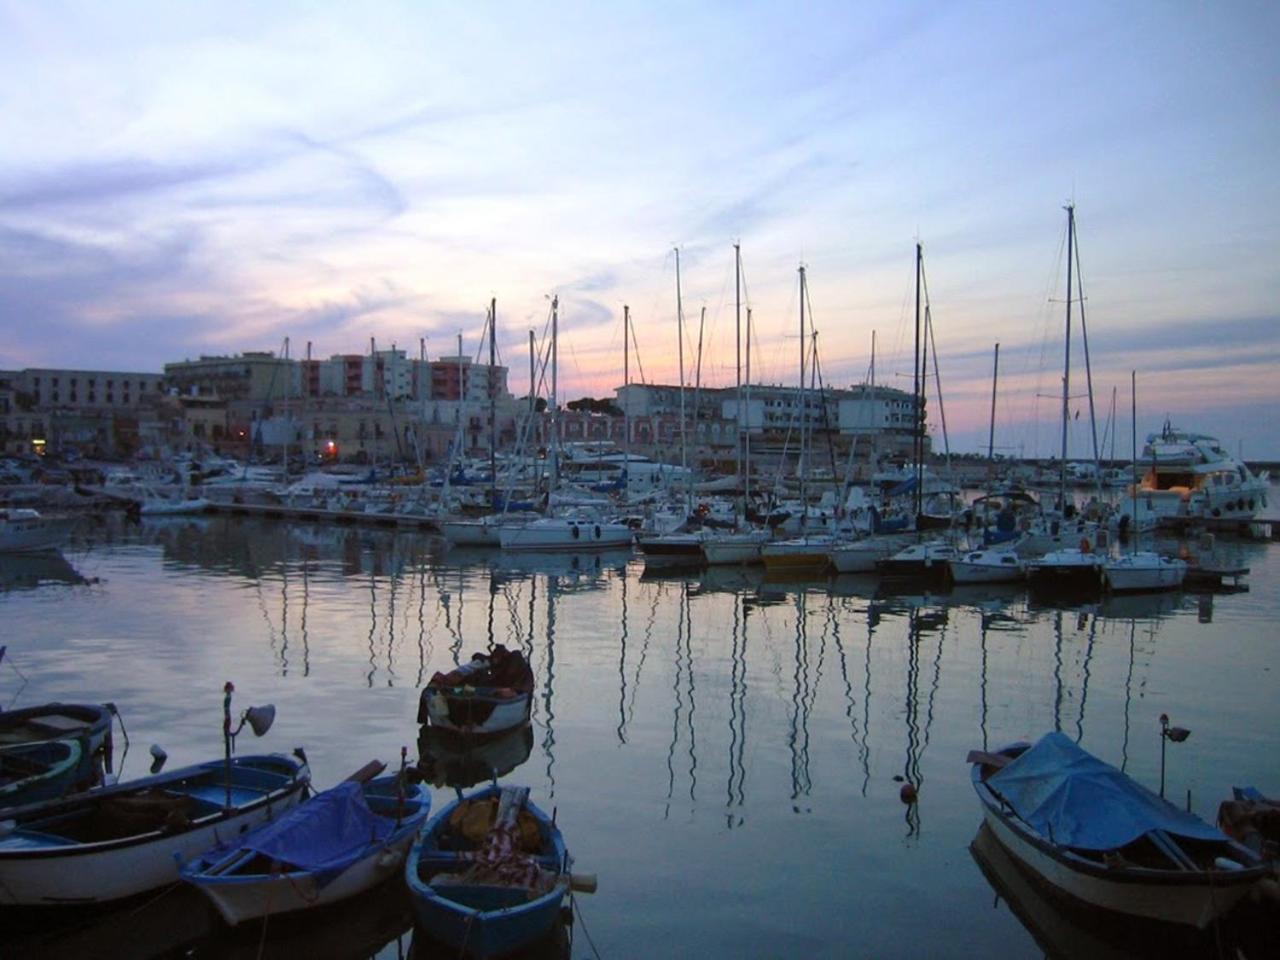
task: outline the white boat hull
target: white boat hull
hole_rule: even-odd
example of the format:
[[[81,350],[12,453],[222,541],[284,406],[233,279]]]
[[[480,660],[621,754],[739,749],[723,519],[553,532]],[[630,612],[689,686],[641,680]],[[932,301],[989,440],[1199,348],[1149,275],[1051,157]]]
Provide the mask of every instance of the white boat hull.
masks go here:
[[[568,551],[607,550],[630,546],[633,540],[633,532],[630,527],[622,524],[584,520],[578,521],[549,520],[543,519],[518,527],[501,529],[500,542],[503,550],[516,551]]]
[[[229,878],[223,882],[201,882],[196,885],[213,903],[228,925],[235,926],[246,921],[328,905],[360,894],[380,883],[400,868],[415,838],[415,831],[410,831],[393,843],[377,847],[327,884],[319,887],[314,876],[303,872],[285,873],[253,878]]]
[[[908,542],[907,538],[896,535],[874,535],[863,539],[834,546],[829,554],[831,564],[838,573],[872,573],[876,571],[876,565],[878,561],[889,558]]]
[[[0,552],[22,553],[54,550],[66,543],[70,535],[70,523],[57,519],[47,517],[7,519],[0,523]]]
[[[1120,558],[1105,565],[1104,573],[1108,588],[1114,592],[1156,591],[1177,589],[1183,582],[1188,567],[1184,560],[1166,558],[1142,559]]]
[[[428,721],[432,727],[470,736],[495,736],[520,726],[530,720],[532,695],[525,693],[510,699],[496,702],[484,720],[473,725],[457,725],[451,717],[449,699],[451,694],[435,689],[428,689],[424,698],[427,709]]]
[[[499,536],[500,526],[478,520],[459,520],[439,522],[440,531],[451,546],[464,546],[498,547],[502,544]]]
[[[1128,875],[1114,879],[1074,870],[1033,844],[984,803],[984,816],[990,829],[1006,850],[1036,876],[1059,891],[1090,906],[1156,921],[1203,928],[1218,916],[1225,914],[1248,893],[1249,885],[1223,883],[1231,874],[1215,875],[1217,882],[1187,883],[1137,883]]]
[[[731,565],[760,563],[762,546],[769,540],[767,535],[758,536],[749,534],[719,537],[709,536],[703,540],[702,550],[709,565]]]
[[[951,576],[954,583],[961,585],[968,584],[1018,582],[1023,580],[1025,576],[1021,564],[1013,554],[1007,554],[1013,558],[1012,564],[999,557],[988,557],[977,559],[953,559],[950,563]]]
[[[296,805],[301,797],[303,781],[299,781],[297,789],[268,804],[227,818],[217,817],[214,822],[170,837],[157,830],[147,841],[121,845],[114,841],[27,850],[0,850],[0,904],[20,906],[96,904],[122,899],[179,881],[179,865]]]

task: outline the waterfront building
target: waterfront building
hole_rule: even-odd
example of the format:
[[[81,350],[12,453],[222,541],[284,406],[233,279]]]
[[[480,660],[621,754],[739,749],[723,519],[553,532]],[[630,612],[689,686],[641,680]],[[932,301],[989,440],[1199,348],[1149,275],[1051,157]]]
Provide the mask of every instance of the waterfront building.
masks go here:
[[[0,449],[7,453],[79,452],[109,454],[134,453],[147,437],[166,431],[177,413],[166,400],[165,377],[157,373],[52,368],[29,368],[18,371],[0,372]]]

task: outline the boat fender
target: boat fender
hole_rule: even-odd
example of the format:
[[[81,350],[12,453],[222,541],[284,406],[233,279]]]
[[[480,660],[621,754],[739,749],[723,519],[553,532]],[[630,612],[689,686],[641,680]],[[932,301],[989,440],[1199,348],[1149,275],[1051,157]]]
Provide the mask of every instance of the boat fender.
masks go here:
[[[598,879],[596,874],[592,873],[570,873],[570,889],[575,892],[591,894],[596,892],[598,887]]]
[[[571,528],[571,532],[572,538],[576,540],[580,538],[580,533],[579,528],[574,524]]]
[[[597,523],[593,529],[594,538],[598,540],[602,536],[601,528]]]

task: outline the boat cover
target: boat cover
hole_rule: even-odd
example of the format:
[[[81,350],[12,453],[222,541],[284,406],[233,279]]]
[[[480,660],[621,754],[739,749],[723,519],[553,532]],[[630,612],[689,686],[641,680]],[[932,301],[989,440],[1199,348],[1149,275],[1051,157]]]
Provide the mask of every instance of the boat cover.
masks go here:
[[[365,801],[362,784],[348,780],[300,804],[278,819],[244,836],[235,847],[255,851],[272,859],[312,873],[320,886],[329,882],[368,851],[369,847],[387,838],[394,829],[391,821],[372,812]]]
[[[1034,830],[1058,845],[1087,850],[1117,849],[1156,829],[1184,838],[1223,841],[1227,838],[1218,830],[1189,812],[1182,811],[1107,763],[1097,759],[1060,732],[1051,732],[1006,766],[990,776],[986,782]]]

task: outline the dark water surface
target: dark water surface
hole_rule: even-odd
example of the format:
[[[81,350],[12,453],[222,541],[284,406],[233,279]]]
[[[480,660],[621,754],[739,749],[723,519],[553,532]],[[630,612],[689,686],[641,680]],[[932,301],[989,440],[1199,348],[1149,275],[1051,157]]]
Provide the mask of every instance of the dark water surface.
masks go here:
[[[417,698],[424,680],[496,642],[526,651],[537,675],[532,738],[505,744],[501,765],[523,760],[505,779],[529,784],[539,805],[554,807],[579,870],[599,874],[599,893],[579,898],[572,957],[1040,957],[1045,953],[992,887],[970,848],[982,820],[964,754],[1059,729],[1154,789],[1160,784],[1160,713],[1194,732],[1168,753],[1168,794],[1210,820],[1235,783],[1279,794],[1280,549],[1264,542],[1231,545],[1251,574],[1247,593],[1119,598],[1065,608],[1037,606],[1018,588],[964,588],[942,595],[886,595],[873,577],[778,585],[742,569],[661,578],[629,555],[524,557],[451,550],[429,536],[202,517],[89,530],[58,561],[5,560],[0,623],[13,665],[0,664],[0,703],[26,705],[57,699],[116,702],[132,741],[124,776],[145,775],[152,742],[165,747],[170,769],[221,755],[221,685],[236,682],[236,709],[271,701],[278,721],[262,741],[241,740],[241,753],[306,747],[317,787],[329,787],[371,759],[418,755]],[[43,945],[45,956],[401,956],[413,938],[395,885],[327,916],[227,936],[190,892],[179,889],[152,907],[99,918]],[[904,779],[918,786],[919,803],[907,806],[898,797]],[[33,941],[21,940],[17,955],[39,955]],[[418,945],[417,956],[448,956]]]

